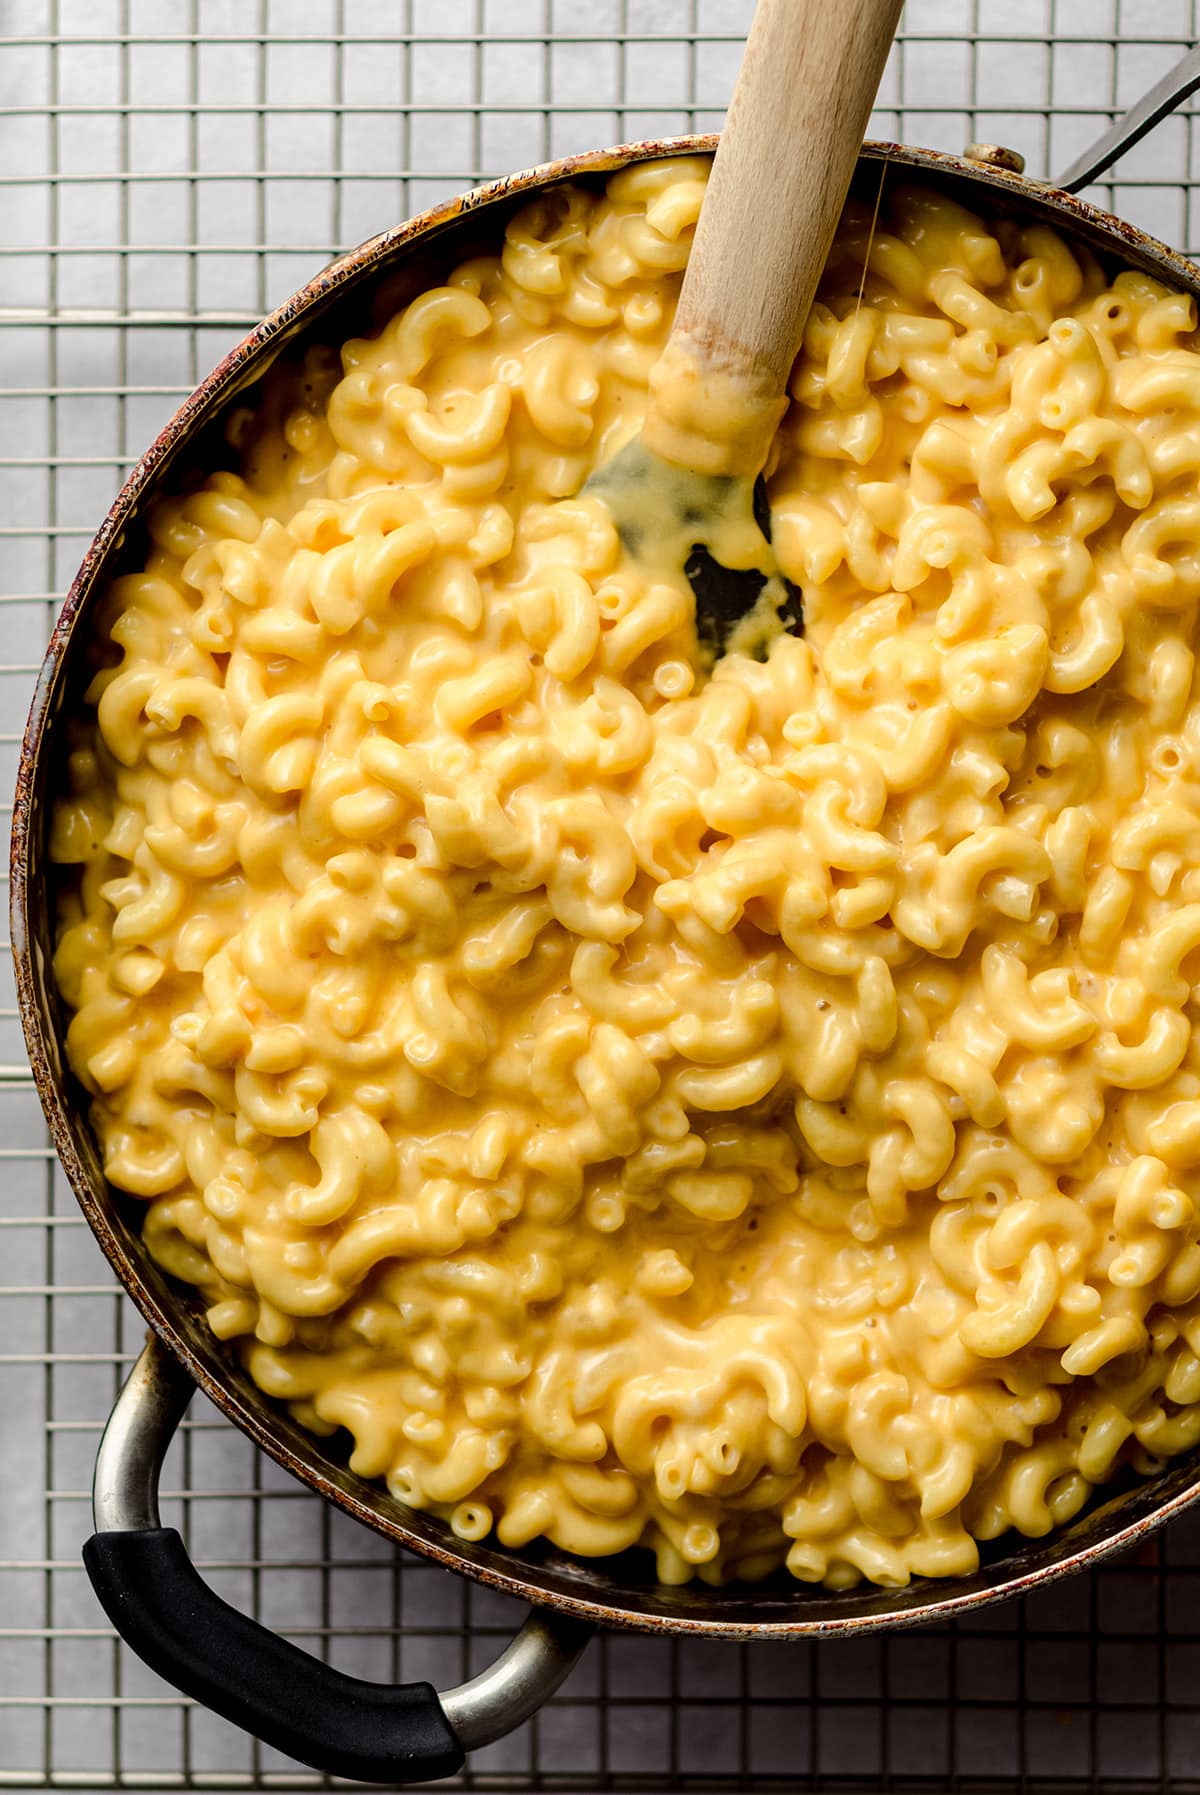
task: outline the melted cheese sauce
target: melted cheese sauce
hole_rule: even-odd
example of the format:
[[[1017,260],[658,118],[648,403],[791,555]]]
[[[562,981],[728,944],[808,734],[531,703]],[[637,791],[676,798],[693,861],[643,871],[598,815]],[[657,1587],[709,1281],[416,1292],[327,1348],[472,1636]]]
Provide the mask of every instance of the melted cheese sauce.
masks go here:
[[[754,479],[743,475],[710,475],[672,463],[647,446],[641,433],[591,474],[583,492],[603,500],[630,560],[649,578],[687,591],[689,563],[700,546],[717,566],[693,589],[698,642],[704,670],[709,672],[717,650],[764,657],[770,642],[784,630],[789,598],[771,544],[754,516]],[[748,584],[731,576],[748,572],[754,576]]]
[[[1200,582],[1200,366],[1192,301],[1130,272],[1109,285],[1095,265],[1040,226],[991,225],[918,188],[894,191],[879,223],[848,209],[768,457],[778,566],[805,594],[807,638],[777,637],[763,665],[733,653],[704,675],[686,585],[629,557],[587,477],[635,435],[671,318],[707,166],[680,159],[616,174],[602,197],[563,188],[530,203],[497,246],[334,357],[320,353],[231,424],[240,467],[157,509],[145,568],[113,583],[52,846],[69,879],[55,970],[73,1017],[67,1041],[114,1184],[146,1200],[146,1240],[163,1265],[204,1292],[213,1329],[308,1427],[353,1435],[353,1468],[473,1537],[519,1546],[541,1534],[582,1555],[651,1546],[665,1581],[792,1574],[836,1585],[970,1571],[980,1538],[1051,1530],[1126,1463],[1146,1472],[1200,1439],[1200,1055],[1194,1030],[1200,923],[1200,708],[1193,661]]]

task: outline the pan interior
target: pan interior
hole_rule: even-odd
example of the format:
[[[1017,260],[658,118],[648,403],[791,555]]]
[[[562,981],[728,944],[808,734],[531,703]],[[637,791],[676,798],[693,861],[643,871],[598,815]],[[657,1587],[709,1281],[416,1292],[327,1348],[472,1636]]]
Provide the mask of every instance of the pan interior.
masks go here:
[[[912,1624],[1000,1598],[1117,1548],[1200,1496],[1196,1455],[1181,1459],[1156,1478],[1103,1489],[1072,1525],[1044,1541],[997,1542],[973,1577],[915,1582],[903,1590],[810,1591],[783,1574],[756,1586],[663,1588],[654,1581],[652,1555],[639,1551],[608,1560],[577,1560],[545,1544],[514,1552],[461,1540],[435,1518],[404,1509],[381,1488],[348,1471],[343,1436],[318,1441],[266,1400],[209,1331],[196,1293],[171,1281],[152,1261],[138,1234],[141,1205],[106,1186],[86,1114],[86,1097],[62,1062],[65,1020],[51,971],[54,893],[46,846],[51,804],[62,772],[63,717],[78,712],[89,676],[89,636],[97,599],[109,580],[139,559],[146,501],[161,490],[185,490],[192,470],[223,465],[222,418],[235,402],[244,404],[275,360],[361,332],[501,233],[506,218],[534,191],[567,179],[598,185],[613,168],[657,155],[712,150],[713,138],[683,138],[575,159],[492,186],[375,240],[333,266],[255,331],[208,379],[136,470],[80,570],[43,668],[22,754],[13,832],[13,937],[20,1005],[35,1076],[59,1154],[88,1221],[118,1275],[149,1321],[220,1409],[283,1465],[375,1530],[497,1588],[617,1625],[668,1631],[781,1637]],[[975,210],[1028,220],[1034,214],[1114,268],[1134,266],[1200,296],[1200,273],[1172,252],[1081,203],[994,169],[971,169],[953,158],[879,144],[866,149],[856,178],[859,191],[873,204],[882,181],[921,180]]]

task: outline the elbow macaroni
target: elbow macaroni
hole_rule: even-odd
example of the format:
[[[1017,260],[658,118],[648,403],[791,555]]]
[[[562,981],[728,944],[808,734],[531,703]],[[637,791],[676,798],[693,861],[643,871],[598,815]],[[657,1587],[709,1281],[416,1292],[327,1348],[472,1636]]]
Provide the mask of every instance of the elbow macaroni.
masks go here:
[[[80,875],[64,894],[56,969],[109,1178],[145,1200],[149,1250],[207,1297],[210,1321],[264,1389],[317,1431],[349,1430],[355,1468],[471,1539],[550,1540],[583,1555],[652,1546],[662,1579],[759,1577],[777,1565],[832,1586],[971,1571],[980,1539],[1057,1527],[1126,1462],[1141,1468],[1200,1439],[1200,707],[1194,659],[1200,584],[1200,367],[1193,302],[1132,271],[1114,279],[1042,227],[986,223],[921,188],[898,190],[879,224],[848,207],[769,458],[776,558],[805,595],[806,633],[702,672],[686,586],[639,570],[583,480],[638,427],[707,175],[694,158],[625,169],[598,196],[562,187],[532,201],[510,224],[500,256],[474,259],[338,357],[318,351],[230,424],[238,466],[155,511],[145,567],[113,582],[102,654],[54,823],[53,855]]]

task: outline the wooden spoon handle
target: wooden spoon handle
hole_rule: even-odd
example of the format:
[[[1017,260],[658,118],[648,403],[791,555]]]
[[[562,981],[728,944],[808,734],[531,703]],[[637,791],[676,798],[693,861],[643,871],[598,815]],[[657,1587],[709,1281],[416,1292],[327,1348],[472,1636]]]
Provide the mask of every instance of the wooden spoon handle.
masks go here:
[[[780,414],[786,383],[851,178],[901,9],[902,0],[759,0],[699,219],[671,336],[652,390],[651,408],[677,414],[686,395],[677,390],[681,378],[715,376],[718,388],[738,389],[771,412],[767,441]],[[719,412],[722,395],[710,383],[692,398],[708,412],[713,440],[723,434]],[[669,444],[650,442],[671,458]]]

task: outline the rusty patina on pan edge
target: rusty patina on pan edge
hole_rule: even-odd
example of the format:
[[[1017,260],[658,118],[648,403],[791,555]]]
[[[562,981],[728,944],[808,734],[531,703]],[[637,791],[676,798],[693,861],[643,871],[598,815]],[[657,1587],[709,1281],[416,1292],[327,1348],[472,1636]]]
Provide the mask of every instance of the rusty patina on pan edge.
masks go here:
[[[916,1583],[907,1590],[840,1595],[793,1586],[767,1605],[767,1617],[747,1617],[760,1604],[753,1590],[667,1592],[611,1581],[601,1566],[578,1560],[565,1572],[500,1551],[481,1552],[437,1536],[427,1517],[412,1514],[321,1456],[320,1447],[266,1407],[250,1401],[216,1363],[206,1364],[186,1337],[184,1308],[159,1301],[114,1219],[112,1197],[94,1182],[79,1150],[45,1000],[47,969],[40,966],[36,922],[46,895],[33,867],[46,823],[38,780],[47,756],[48,725],[77,622],[88,599],[106,580],[127,528],[167,465],[293,336],[402,255],[471,215],[575,177],[591,177],[658,156],[713,153],[716,134],[656,139],[567,157],[473,189],[365,242],[321,271],[234,347],[184,403],[131,473],[85,556],[55,627],[37,685],[20,753],[11,844],[11,921],[18,1002],[34,1078],[55,1146],[82,1211],[122,1283],[156,1332],[208,1397],[277,1462],[355,1518],[428,1558],[504,1592],[596,1623],[644,1631],[756,1640],[842,1635],[940,1620],[1021,1593],[1127,1549],[1200,1498],[1200,1469],[1191,1458],[1124,1493],[1111,1496],[1044,1544],[1017,1541],[1012,1551],[971,1578]],[[863,147],[868,173],[881,162],[939,178],[969,205],[993,195],[1006,211],[1038,213],[1108,257],[1131,262],[1200,297],[1200,269],[1164,245],[1084,201],[1003,169],[974,165],[943,153],[875,143]]]

